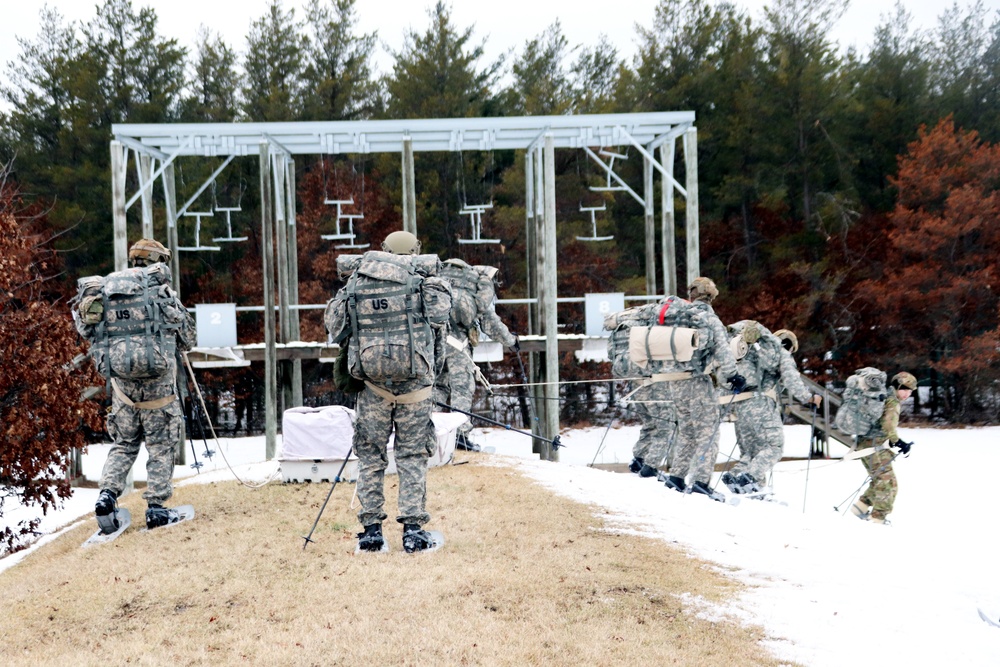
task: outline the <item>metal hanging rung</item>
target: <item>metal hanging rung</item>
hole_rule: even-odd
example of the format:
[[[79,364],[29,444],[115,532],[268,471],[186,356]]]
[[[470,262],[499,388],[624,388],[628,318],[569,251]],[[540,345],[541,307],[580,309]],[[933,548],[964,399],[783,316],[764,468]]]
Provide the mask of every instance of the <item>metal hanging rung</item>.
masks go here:
[[[598,241],[606,241],[614,239],[614,235],[604,236],[597,236],[596,211],[606,211],[606,204],[599,207],[585,207],[581,206],[579,210],[582,212],[589,212],[590,214],[592,227],[592,236],[578,236],[575,238],[579,241],[593,242]]]
[[[612,185],[612,176],[615,159],[627,159],[628,156],[620,153],[616,153],[605,149],[600,149],[597,154],[609,157],[609,160],[606,166],[606,186],[590,186],[588,190],[596,192],[616,192],[629,190],[628,188],[620,184],[616,185]]]
[[[482,231],[482,215],[484,210],[493,208],[493,202],[488,204],[470,205],[465,205],[458,214],[470,216],[472,238],[468,239],[457,238],[458,244],[501,244],[501,239],[485,239],[481,237]]]
[[[321,235],[320,239],[335,241],[348,240],[353,242],[355,235],[353,232],[353,225],[351,225],[351,230],[347,232],[341,232],[341,220],[347,219],[351,221],[356,218],[363,218],[363,214],[345,214],[342,207],[354,204],[353,195],[351,198],[342,200],[328,199],[324,199],[324,204],[329,205],[335,205],[337,210],[336,224],[337,229],[336,233]],[[338,248],[355,247],[360,247],[347,245],[345,246],[337,246]]]
[[[186,212],[182,215],[196,218],[195,231],[194,246],[186,247],[178,247],[177,251],[219,251],[222,249],[218,246],[202,246],[200,243],[200,238],[201,218],[206,216],[212,218],[213,214],[210,210],[206,212]]]
[[[242,242],[248,240],[248,237],[234,237],[232,233],[231,218],[231,212],[240,212],[242,211],[241,207],[217,207],[213,210],[216,212],[224,212],[226,215],[226,220],[227,236],[223,237],[217,237],[213,238],[213,242]]]
[[[341,214],[338,218],[338,230],[340,218],[348,221],[348,233],[343,235],[345,238],[350,239],[351,243],[334,246],[337,249],[362,249],[370,247],[370,243],[360,244],[353,243],[356,237],[353,228],[353,221],[356,219],[364,219],[364,214]]]

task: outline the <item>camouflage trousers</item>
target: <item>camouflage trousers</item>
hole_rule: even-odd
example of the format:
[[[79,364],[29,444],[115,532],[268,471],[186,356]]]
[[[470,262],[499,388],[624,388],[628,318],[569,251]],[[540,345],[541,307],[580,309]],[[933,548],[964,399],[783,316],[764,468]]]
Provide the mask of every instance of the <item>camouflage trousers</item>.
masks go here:
[[[640,428],[639,437],[633,447],[633,457],[639,459],[645,460],[653,441],[655,426],[655,422],[650,416],[647,404],[634,403],[629,406],[630,411],[640,420]]]
[[[111,411],[106,420],[107,430],[113,442],[103,469],[100,486],[111,490],[120,495],[124,489],[127,477],[134,464],[144,439],[148,455],[146,467],[147,485],[143,498],[150,504],[164,504],[172,495],[172,477],[176,444],[180,438],[183,415],[178,398],[163,408],[149,410],[130,407],[113,391]],[[174,375],[146,380],[115,380],[122,392],[134,402],[149,401],[175,393]]]
[[[637,449],[644,444],[644,463],[659,470],[664,471],[669,467],[676,440],[676,414],[672,396],[668,388],[669,382],[655,382],[636,392],[633,398],[636,402],[632,404],[637,411],[641,411],[642,425],[640,431],[640,438],[633,450],[634,456]]]
[[[660,383],[676,412],[677,436],[670,465],[670,475],[696,482],[710,483],[718,453],[719,441],[719,407],[711,377],[704,375],[697,375],[687,380]]]
[[[361,507],[357,517],[363,526],[382,522],[387,516],[384,510],[384,480],[387,463],[387,446],[390,435],[395,428],[394,456],[399,478],[398,522],[423,525],[431,519],[425,508],[427,464],[436,444],[434,426],[431,420],[432,401],[428,399],[409,404],[390,404],[367,387],[358,395],[354,428],[353,449],[360,462],[357,491]],[[398,396],[421,387],[393,388]]]
[[[862,462],[871,477],[871,481],[868,487],[861,496],[861,501],[872,507],[871,516],[876,519],[883,519],[891,512],[898,489],[898,483],[891,464],[894,457],[893,452],[887,450],[883,450],[863,459]]]
[[[764,485],[775,464],[780,461],[783,453],[784,435],[779,406],[772,398],[762,393],[757,393],[752,398],[731,404],[736,416],[735,430],[741,458],[733,467],[731,471],[734,475],[745,472]]]
[[[433,398],[435,402],[444,403],[467,412],[471,411],[476,385],[475,363],[471,359],[472,349],[459,350],[449,344],[445,344],[446,358],[444,369],[435,379]],[[468,420],[457,429],[457,433],[466,436],[473,427],[472,421]]]

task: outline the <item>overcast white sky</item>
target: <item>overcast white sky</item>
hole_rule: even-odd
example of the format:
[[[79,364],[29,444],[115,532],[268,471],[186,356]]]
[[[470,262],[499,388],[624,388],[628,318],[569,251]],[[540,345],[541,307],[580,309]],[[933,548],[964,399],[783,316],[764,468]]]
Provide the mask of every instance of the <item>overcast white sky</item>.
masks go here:
[[[649,24],[659,0],[614,0],[583,2],[576,0],[506,0],[498,4],[474,0],[454,0],[450,3],[454,21],[460,28],[475,25],[475,37],[486,40],[487,55],[492,59],[511,49],[519,51],[526,40],[533,38],[558,18],[571,45],[596,43],[601,34],[606,34],[622,55],[631,57],[635,51],[635,24]],[[251,21],[265,14],[269,0],[133,0],[133,7],[151,6],[156,10],[162,34],[177,38],[182,45],[192,47],[198,28],[202,24],[221,34],[230,45],[242,54]],[[58,9],[67,20],[88,20],[95,15],[96,0],[4,0],[0,22],[0,78],[6,81],[7,63],[15,59],[21,50],[14,37],[34,38],[37,34],[39,10],[47,4]],[[434,0],[358,0],[359,29],[366,33],[377,31],[382,44],[398,50],[408,27],[423,33],[428,24],[427,12]],[[832,36],[843,46],[854,44],[862,49],[868,44],[881,15],[891,12],[896,0],[854,0]],[[903,0],[916,25],[925,28],[933,26],[942,10],[951,4],[948,0]],[[733,0],[757,18],[769,0]],[[383,45],[375,62],[382,72],[389,71],[390,61]],[[295,8],[298,19],[307,0],[283,0],[284,8]],[[984,0],[985,7],[1000,10],[1000,0]],[[961,0],[960,6],[966,7],[972,0]]]

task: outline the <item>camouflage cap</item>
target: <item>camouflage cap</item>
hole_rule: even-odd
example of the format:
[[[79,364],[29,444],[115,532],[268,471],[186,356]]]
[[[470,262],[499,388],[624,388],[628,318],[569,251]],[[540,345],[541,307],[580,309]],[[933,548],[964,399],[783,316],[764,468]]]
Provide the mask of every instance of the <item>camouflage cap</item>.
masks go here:
[[[688,295],[690,300],[701,300],[710,303],[717,297],[719,293],[714,281],[706,277],[696,277],[688,288]]]
[[[382,243],[382,247],[383,251],[399,255],[414,254],[418,254],[420,250],[420,242],[415,235],[406,231],[397,231],[389,234]]]
[[[781,329],[774,332],[774,335],[781,340],[784,347],[793,353],[797,352],[799,347],[796,335],[792,331],[785,329]]]
[[[897,388],[904,389],[915,390],[917,387],[917,379],[911,374],[907,372],[900,372],[893,376],[891,381],[891,385]]]
[[[129,250],[128,257],[130,264],[135,265],[146,265],[169,261],[171,256],[170,251],[160,243],[152,239],[143,238],[136,242]]]

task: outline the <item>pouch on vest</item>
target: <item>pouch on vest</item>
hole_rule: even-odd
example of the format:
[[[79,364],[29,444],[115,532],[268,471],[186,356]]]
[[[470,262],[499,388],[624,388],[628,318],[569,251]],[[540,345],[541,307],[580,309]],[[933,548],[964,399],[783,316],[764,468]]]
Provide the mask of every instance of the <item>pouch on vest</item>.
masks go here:
[[[848,378],[842,398],[842,403],[835,417],[834,424],[841,431],[848,434],[859,436],[868,434],[879,421],[883,413],[885,400],[889,392],[885,385],[886,373],[874,367],[865,367],[856,371]]]
[[[665,361],[690,362],[698,348],[699,330],[682,327],[658,326],[637,326],[629,328],[629,357],[631,361],[644,370],[651,361]]]

